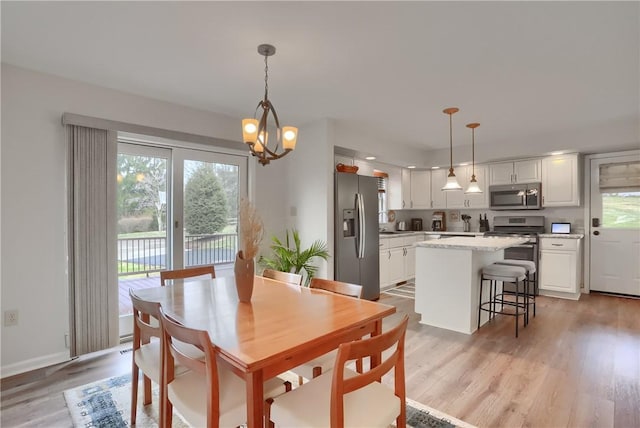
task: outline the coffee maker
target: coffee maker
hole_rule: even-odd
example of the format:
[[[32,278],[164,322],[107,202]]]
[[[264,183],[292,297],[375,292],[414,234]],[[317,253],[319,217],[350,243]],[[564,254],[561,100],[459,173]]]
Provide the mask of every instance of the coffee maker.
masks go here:
[[[446,231],[446,220],[445,213],[443,212],[434,212],[432,219],[431,227],[432,231]]]

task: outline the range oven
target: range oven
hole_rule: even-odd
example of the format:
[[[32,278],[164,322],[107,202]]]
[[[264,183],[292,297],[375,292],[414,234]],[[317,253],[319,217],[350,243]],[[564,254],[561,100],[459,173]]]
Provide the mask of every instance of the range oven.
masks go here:
[[[545,216],[496,216],[493,221],[494,225],[493,231],[485,233],[485,236],[511,236],[528,238],[528,242],[523,244],[505,249],[504,254],[504,259],[526,260],[534,262],[539,276],[538,249],[538,233],[544,233]],[[515,286],[511,284],[504,284],[505,291],[511,291],[515,292]],[[535,294],[538,295],[538,288],[536,283]]]
[[[530,183],[526,184],[502,185],[494,185],[489,187],[490,205],[490,210],[518,210],[525,209],[530,210],[537,209],[541,209],[541,183]]]

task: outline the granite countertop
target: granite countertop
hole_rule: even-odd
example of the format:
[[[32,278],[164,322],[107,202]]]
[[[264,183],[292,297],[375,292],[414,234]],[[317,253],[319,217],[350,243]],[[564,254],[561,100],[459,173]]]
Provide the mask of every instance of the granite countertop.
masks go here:
[[[432,231],[394,231],[390,232],[380,232],[379,235],[381,239],[400,236],[421,235],[441,235],[445,236],[450,235],[460,235],[472,237],[477,236],[483,236],[485,232],[462,232],[448,231],[444,232]]]
[[[584,234],[580,233],[572,233],[570,234],[538,234],[539,239],[540,238],[554,238],[558,239],[562,238],[567,239],[580,239],[584,238]]]
[[[496,251],[529,242],[527,238],[503,237],[452,237],[445,239],[440,239],[424,241],[416,243],[416,246],[429,248],[452,249],[457,249],[477,251]]]
[[[424,233],[428,235],[454,235],[473,236],[483,236],[485,232],[473,232],[451,231],[425,231],[421,233]]]
[[[379,235],[380,239],[384,239],[401,236],[423,235],[424,233],[425,232],[417,231],[393,231],[392,233],[388,232],[384,233],[379,233]]]

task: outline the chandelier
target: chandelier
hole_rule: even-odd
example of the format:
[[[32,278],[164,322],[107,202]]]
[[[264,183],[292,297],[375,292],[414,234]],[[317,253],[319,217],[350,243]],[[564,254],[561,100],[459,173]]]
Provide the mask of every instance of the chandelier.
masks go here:
[[[478,185],[475,174],[475,137],[474,139],[475,132],[475,128],[479,127],[481,123],[470,123],[465,126],[472,130],[472,173],[469,185],[466,190],[464,194],[483,193],[482,189]]]
[[[446,184],[441,189],[446,191],[450,190],[462,190],[461,186],[458,182],[454,172],[452,157],[452,115],[459,111],[459,109],[455,107],[443,109],[443,113],[444,113],[449,115],[450,129],[450,166]]]
[[[277,49],[273,46],[268,44],[260,44],[257,49],[258,53],[264,57],[265,69],[265,84],[264,99],[259,102],[254,113],[254,118],[246,118],[242,120],[243,141],[248,144],[252,155],[257,157],[259,161],[263,166],[269,164],[271,160],[279,159],[295,149],[298,131],[297,127],[285,126],[281,128],[275,108],[268,98],[268,57],[274,55]],[[275,143],[269,141],[269,129],[276,134]],[[268,119],[271,112],[275,128],[272,125],[268,128]],[[262,113],[259,121],[257,118],[257,111],[262,107]],[[283,151],[278,153],[280,144]]]

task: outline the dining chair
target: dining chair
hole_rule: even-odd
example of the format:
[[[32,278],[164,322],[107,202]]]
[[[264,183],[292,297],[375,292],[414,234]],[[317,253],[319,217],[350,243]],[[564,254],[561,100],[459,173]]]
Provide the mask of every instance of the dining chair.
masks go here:
[[[295,285],[301,285],[303,277],[299,274],[274,270],[270,269],[265,269],[262,275],[263,277],[272,279],[283,282],[289,283]]]
[[[167,316],[160,307],[159,314],[164,350],[164,375],[162,379],[163,412],[162,421],[163,426],[171,426],[174,406],[189,425],[198,427],[239,426],[247,422],[246,405],[246,382],[230,369],[218,365],[215,346],[211,341],[207,331],[194,329],[184,326]],[[264,400],[291,390],[291,384],[276,377],[264,382]],[[195,359],[181,352],[176,345],[178,341],[196,346],[204,351],[205,359]],[[174,368],[176,363],[189,369],[188,371],[178,374]]]
[[[278,427],[387,427],[395,421],[396,427],[401,428],[406,426],[404,355],[404,342],[408,319],[407,314],[395,328],[377,336],[341,344],[338,351],[333,372],[327,372],[287,393],[277,397],[266,400],[265,415],[269,424],[274,423]],[[380,364],[362,373],[353,372],[345,367],[348,361],[380,355],[384,351],[396,348],[385,358],[383,356]],[[394,377],[393,388],[380,382],[382,377],[393,370]]]
[[[159,326],[151,324],[151,316],[157,317],[159,312],[160,304],[156,302],[150,302],[139,299],[135,296],[133,289],[129,289],[129,294],[132,302],[133,318],[132,372],[131,419],[132,426],[136,423],[139,372],[142,371],[144,380],[144,405],[148,405],[152,402],[151,391],[151,380],[160,385],[161,356],[160,337],[161,332]]]
[[[210,275],[211,278],[215,278],[215,270],[214,265],[209,265],[205,266],[201,266],[181,269],[169,270],[160,271],[160,275],[161,285],[165,286],[168,280],[182,279]]]
[[[332,368],[336,357],[337,351],[332,351],[315,359],[309,361],[291,370],[294,373],[298,374],[299,378],[298,380],[300,385],[303,383],[303,378],[311,379],[317,377],[326,371]],[[360,299],[362,295],[362,286],[354,284],[339,281],[317,278],[312,278],[309,287],[315,289],[320,289],[334,293]],[[361,360],[357,360],[357,370],[361,372]]]
[[[141,299],[135,294],[134,290],[130,288],[129,293],[132,302],[133,318],[132,375],[131,420],[132,426],[136,422],[139,374],[141,370],[144,380],[144,405],[152,404],[151,381],[161,385],[161,357],[162,353],[161,342],[161,332],[158,321],[160,306],[159,302],[152,302]],[[201,358],[205,357],[200,350],[190,345],[184,344],[180,347],[182,352],[194,358]],[[178,366],[177,370],[178,374],[186,369]]]

